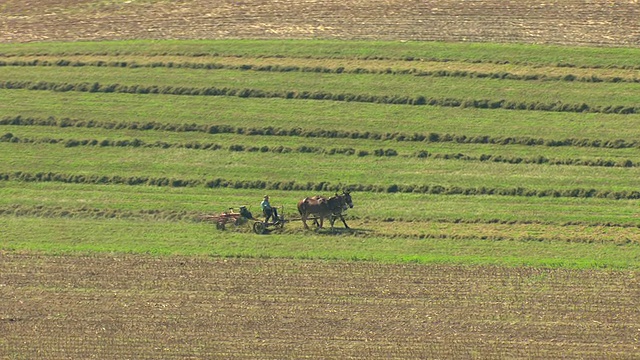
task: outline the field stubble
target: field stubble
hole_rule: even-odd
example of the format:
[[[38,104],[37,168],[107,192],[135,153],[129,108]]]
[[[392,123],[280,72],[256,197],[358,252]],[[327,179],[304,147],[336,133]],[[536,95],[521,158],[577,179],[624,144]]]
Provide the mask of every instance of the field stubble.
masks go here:
[[[243,39],[318,39],[419,40],[548,43],[571,45],[638,46],[639,31],[637,22],[638,10],[636,1],[628,0],[611,2],[567,0],[561,2],[484,0],[471,2],[459,0],[432,2],[408,2],[397,0],[348,0],[293,1],[284,6],[281,2],[261,0],[236,1],[228,0],[216,2],[215,7],[208,1],[108,1],[98,3],[84,0],[66,0],[45,3],[36,7],[25,5],[18,0],[4,3],[1,21],[5,23],[0,42],[21,42],[54,40],[65,41],[119,39]]]
[[[1,291],[0,329],[5,335],[0,347],[5,356],[70,357],[91,357],[112,358],[126,355],[138,358],[200,358],[204,357],[255,358],[307,357],[312,358],[456,358],[480,356],[484,358],[636,358],[640,353],[637,344],[640,321],[636,294],[639,290],[636,272],[615,272],[437,265],[388,265],[366,262],[325,262],[177,257],[161,258],[138,255],[45,256],[2,253],[0,280]]]

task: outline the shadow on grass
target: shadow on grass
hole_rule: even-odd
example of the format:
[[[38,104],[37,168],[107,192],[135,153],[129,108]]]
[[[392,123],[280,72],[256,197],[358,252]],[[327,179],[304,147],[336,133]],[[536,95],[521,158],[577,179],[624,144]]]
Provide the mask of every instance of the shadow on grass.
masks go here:
[[[335,227],[332,229],[328,227],[324,227],[322,228],[311,228],[313,232],[318,235],[354,235],[366,233],[370,233],[374,230],[363,228],[351,228]]]

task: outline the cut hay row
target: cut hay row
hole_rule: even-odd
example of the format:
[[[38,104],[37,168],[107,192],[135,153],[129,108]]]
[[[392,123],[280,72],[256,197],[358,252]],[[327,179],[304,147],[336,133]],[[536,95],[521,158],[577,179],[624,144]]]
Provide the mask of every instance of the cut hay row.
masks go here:
[[[483,154],[477,156],[467,155],[460,153],[435,153],[422,150],[407,154],[401,154],[393,148],[382,148],[371,151],[362,149],[358,150],[350,147],[334,148],[327,148],[302,145],[295,148],[280,145],[274,146],[256,146],[240,144],[224,145],[217,143],[202,143],[198,142],[172,143],[162,141],[146,142],[138,138],[122,140],[96,139],[34,138],[22,138],[15,136],[11,133],[6,133],[0,137],[0,142],[28,144],[60,144],[67,148],[74,147],[121,147],[200,150],[208,151],[253,152],[279,154],[298,153],[322,155],[338,155],[364,157],[370,156],[383,157],[391,157],[395,156],[452,160],[490,162],[514,164],[531,164],[565,166],[623,167],[640,167],[640,161],[633,161],[629,159],[614,160],[598,158],[588,159],[582,158],[578,159],[574,158],[563,159],[559,158],[549,158],[542,156],[523,157]],[[606,143],[601,147],[612,148],[627,148],[622,140],[613,144]],[[591,146],[600,147],[598,142],[591,142]],[[546,146],[555,146],[547,143]],[[247,132],[251,135],[258,134]],[[399,136],[397,141],[402,141]],[[635,143],[633,147],[639,147]],[[473,139],[469,142],[474,143]]]
[[[94,67],[133,68],[168,68],[202,70],[231,70],[273,72],[289,72],[337,74],[369,74],[392,75],[406,75],[424,77],[441,77],[478,78],[526,81],[561,81],[594,83],[607,82],[616,83],[620,82],[639,83],[640,79],[634,71],[628,71],[614,75],[601,75],[597,73],[587,73],[583,72],[579,75],[566,71],[561,75],[551,75],[539,72],[541,69],[536,68],[527,73],[515,73],[508,71],[485,72],[474,70],[473,65],[457,70],[449,70],[453,66],[447,63],[447,69],[423,70],[419,68],[383,68],[375,61],[364,62],[360,67],[347,67],[343,66],[329,67],[325,65],[310,66],[271,64],[264,65],[245,63],[237,65],[221,63],[146,61],[110,61],[98,60],[88,61],[61,59],[53,60],[40,59],[26,60],[13,59],[8,61],[0,59],[0,67],[5,66],[30,67],[34,66],[53,67]],[[604,73],[611,73],[612,69],[607,69]],[[639,70],[640,66],[636,69],[624,69],[627,70]],[[562,70],[568,67],[563,65]]]
[[[382,133],[374,131],[352,131],[332,129],[309,129],[297,127],[291,128],[277,127],[252,127],[236,126],[225,124],[214,124],[202,125],[193,123],[187,124],[149,122],[145,123],[120,121],[101,121],[65,118],[59,119],[52,116],[45,118],[22,117],[24,116],[6,116],[0,119],[0,126],[32,126],[88,128],[98,128],[120,130],[125,130],[183,132],[197,132],[209,134],[237,134],[251,136],[286,136],[310,138],[349,139],[358,139],[384,141],[430,143],[450,142],[460,144],[524,145],[529,146],[563,147],[587,147],[615,149],[640,147],[638,140],[627,140],[623,139],[609,140],[579,138],[551,139],[528,137],[497,137],[489,135],[476,135],[429,133],[403,133],[399,132],[389,133]]]
[[[631,166],[640,160],[633,142],[624,140],[596,141],[585,139],[546,140],[542,138],[495,138],[487,136],[464,136],[434,133],[414,134],[351,131],[347,130],[325,130],[301,123],[295,128],[267,127],[242,127],[212,123],[204,124],[171,122],[167,123],[151,122],[146,123],[47,118],[32,118],[17,116],[0,119],[1,131],[12,131],[1,136],[2,141],[18,143],[55,143],[67,146],[136,146],[189,149],[273,152],[283,153],[336,154],[359,156],[389,156],[416,157],[424,159],[445,159],[469,161],[591,166]]]
[[[217,94],[221,88],[234,93],[240,91],[240,96],[257,96],[278,97],[304,94],[314,99],[341,99],[359,101],[410,104],[422,104],[420,98],[446,100],[464,105],[464,101],[478,102],[474,106],[484,107],[531,108],[531,98],[536,99],[539,107],[549,109],[545,105],[558,103],[576,106],[574,111],[587,111],[593,107],[603,108],[620,106],[633,107],[638,103],[633,94],[637,84],[617,82],[533,81],[502,79],[459,77],[396,76],[389,74],[356,73],[298,72],[246,71],[241,68],[204,71],[196,69],[172,67],[127,68],[119,67],[54,67],[38,67],[29,67],[27,71],[20,67],[0,67],[0,73],[9,87],[22,82],[52,84],[59,90],[89,87],[88,91],[134,91],[147,92],[170,91],[174,94],[206,91]],[[576,79],[570,74],[565,74],[567,80]],[[447,94],[444,99],[439,98],[439,94]],[[497,105],[501,101],[511,105]],[[93,88],[96,84],[106,89]]]
[[[44,143],[32,144],[0,142],[2,164],[0,170],[4,174],[24,173],[29,174],[67,174],[72,177],[78,176],[132,179],[162,179],[177,179],[179,184],[196,182],[202,184],[214,178],[224,179],[240,187],[267,183],[308,188],[307,184],[342,184],[366,191],[385,192],[416,192],[423,193],[436,191],[460,194],[506,194],[517,193],[522,196],[607,196],[628,198],[638,191],[637,180],[638,167],[550,166],[483,161],[453,161],[444,159],[397,156],[330,156],[303,152],[197,151],[185,148],[172,148],[120,146],[101,147],[97,146],[67,147]],[[374,167],[382,172],[374,177],[365,169]],[[310,170],[301,173],[300,168]],[[172,162],[166,159],[181,159]],[[259,139],[254,139],[260,147]]]
[[[128,123],[156,127],[152,124],[180,127],[196,124],[200,126],[223,124],[256,129],[268,128],[283,129],[299,128],[305,131],[327,129],[351,133],[430,134],[473,137],[550,139],[557,140],[576,138],[576,134],[585,139],[600,139],[611,142],[621,139],[631,141],[640,137],[640,127],[634,126],[637,121],[636,115],[522,111],[516,112],[504,110],[421,106],[389,105],[366,103],[322,101],[293,101],[289,99],[155,95],[142,97],[130,94],[75,92],[56,92],[0,89],[0,94],[6,101],[0,109],[1,117],[14,119],[18,116],[40,120],[52,117],[59,123],[64,123],[63,119],[76,119],[80,121],[104,123]],[[116,113],[112,112],[113,107],[120,109]],[[61,103],[68,104],[60,108]]]
[[[183,96],[227,96],[243,98],[271,98],[309,100],[315,100],[385,104],[452,107],[461,108],[494,109],[529,111],[593,113],[614,114],[640,114],[640,107],[618,103],[614,104],[602,105],[582,103],[567,103],[560,101],[545,102],[541,101],[514,101],[502,99],[480,99],[448,98],[433,97],[421,95],[413,96],[403,95],[379,95],[306,90],[268,90],[253,88],[203,87],[145,85],[124,85],[116,83],[107,84],[98,82],[62,83],[43,81],[18,81],[6,80],[0,82],[0,89],[21,89],[45,91],[68,92],[72,91],[96,93],[116,93],[141,95],[150,94],[176,95]]]
[[[382,185],[321,182],[274,181],[252,180],[234,180],[219,178],[207,180],[199,179],[161,178],[141,176],[124,177],[120,176],[93,175],[47,172],[30,173],[24,172],[0,172],[0,181],[41,182],[56,182],[78,184],[92,184],[101,185],[116,184],[153,186],[255,189],[293,191],[319,191],[336,192],[346,190],[361,192],[390,193],[406,193],[481,196],[489,195],[500,196],[549,197],[556,198],[560,197],[579,198],[602,198],[618,200],[622,199],[633,200],[640,199],[640,190],[626,190],[622,191],[581,188],[565,189],[538,189],[518,187],[517,188],[466,187],[442,185],[412,184],[400,185],[396,184]]]
[[[191,41],[154,43],[147,41],[139,40],[125,43],[104,41],[99,43],[58,43],[59,48],[36,43],[13,47],[0,43],[0,62],[10,66],[58,66],[79,65],[128,67],[131,63],[135,66],[185,66],[189,67],[248,66],[280,66],[294,68],[343,68],[352,71],[372,69],[376,72],[386,72],[391,69],[427,71],[434,66],[452,68],[456,70],[483,69],[504,69],[490,72],[502,73],[505,68],[533,72],[537,69],[545,75],[551,73],[577,71],[577,77],[586,76],[584,71],[607,74],[611,73],[631,75],[640,68],[640,63],[636,58],[640,53],[640,49],[626,48],[599,48],[536,46],[498,44],[446,43],[425,42],[400,44],[392,42],[351,42],[317,41],[312,43],[303,41],[251,41]]]

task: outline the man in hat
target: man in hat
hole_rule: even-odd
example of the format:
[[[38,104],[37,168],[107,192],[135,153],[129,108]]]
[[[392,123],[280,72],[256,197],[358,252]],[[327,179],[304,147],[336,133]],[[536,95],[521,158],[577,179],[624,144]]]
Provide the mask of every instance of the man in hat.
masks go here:
[[[265,216],[265,222],[268,222],[269,218],[271,217],[274,223],[279,221],[278,215],[277,213],[277,209],[272,207],[269,201],[269,196],[265,195],[260,205],[262,209]]]

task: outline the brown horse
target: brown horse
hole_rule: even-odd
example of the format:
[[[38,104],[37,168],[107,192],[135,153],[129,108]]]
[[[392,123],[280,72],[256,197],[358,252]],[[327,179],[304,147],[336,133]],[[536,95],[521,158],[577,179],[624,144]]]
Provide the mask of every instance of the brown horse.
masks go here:
[[[336,218],[340,218],[345,226],[345,228],[349,228],[342,214],[346,210],[353,207],[352,199],[349,192],[342,191],[344,192],[341,194],[336,194],[328,198],[319,195],[305,198],[299,201],[297,206],[303,223],[305,228],[309,229],[306,220],[312,215],[319,219],[318,227],[322,228],[324,219],[327,216],[330,220],[331,229],[333,230],[333,226]]]

